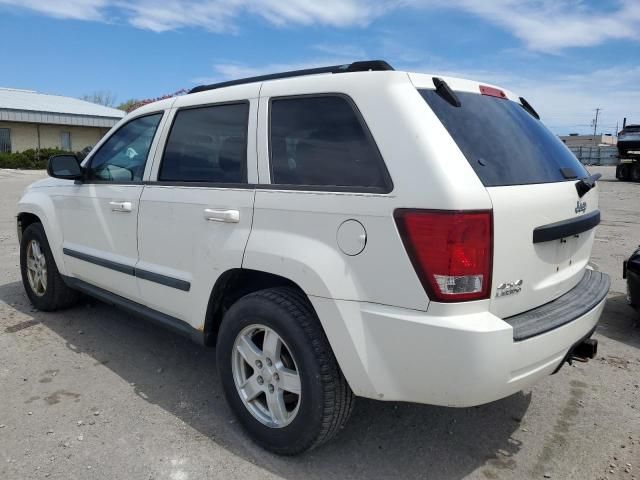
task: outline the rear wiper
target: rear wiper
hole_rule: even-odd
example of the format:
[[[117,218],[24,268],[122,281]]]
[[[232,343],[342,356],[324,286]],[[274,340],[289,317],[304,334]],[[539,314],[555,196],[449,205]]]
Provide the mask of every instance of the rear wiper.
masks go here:
[[[433,81],[436,93],[452,105],[456,107],[460,107],[461,103],[458,97],[445,81],[437,77],[433,77]]]
[[[580,198],[584,196],[590,190],[595,187],[596,183],[602,176],[599,172],[588,177],[586,177],[580,180],[575,184],[578,194]]]

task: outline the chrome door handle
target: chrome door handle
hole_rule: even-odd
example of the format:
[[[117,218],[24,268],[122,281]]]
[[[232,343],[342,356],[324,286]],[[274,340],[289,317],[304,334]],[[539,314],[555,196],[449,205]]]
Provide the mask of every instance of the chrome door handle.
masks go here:
[[[111,207],[112,211],[117,212],[131,212],[132,210],[132,203],[130,202],[108,202]]]
[[[240,213],[238,210],[228,209],[210,209],[208,208],[204,210],[204,216],[207,221],[213,221],[231,223],[238,223],[240,220]]]

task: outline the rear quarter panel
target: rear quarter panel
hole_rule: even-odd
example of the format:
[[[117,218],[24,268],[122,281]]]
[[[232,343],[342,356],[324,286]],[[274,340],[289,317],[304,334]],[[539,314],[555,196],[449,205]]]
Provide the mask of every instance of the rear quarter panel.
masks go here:
[[[261,92],[257,141],[260,184],[269,184],[269,99],[273,97],[335,92],[349,96],[355,103],[372,135],[393,181],[393,190],[387,194],[321,192],[296,190],[258,189],[256,193],[254,221],[242,267],[266,271],[284,276],[296,282],[307,294],[336,299],[364,301],[424,310],[429,306],[429,300],[412,266],[398,233],[393,216],[396,208],[462,209],[491,209],[491,203],[485,189],[440,122],[427,106],[404,72],[366,72],[353,74],[306,77],[264,83]],[[363,252],[355,256],[345,255],[338,247],[336,237],[339,225],[347,219],[357,219],[367,231],[367,243]]]

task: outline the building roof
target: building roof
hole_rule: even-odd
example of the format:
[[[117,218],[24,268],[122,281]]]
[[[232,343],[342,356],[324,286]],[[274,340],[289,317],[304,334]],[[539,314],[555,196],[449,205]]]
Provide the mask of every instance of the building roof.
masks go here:
[[[71,125],[105,127],[111,127],[125,115],[123,111],[74,98],[56,95],[44,94],[29,90],[23,90],[8,88],[0,88],[0,120],[22,122],[58,124]]]

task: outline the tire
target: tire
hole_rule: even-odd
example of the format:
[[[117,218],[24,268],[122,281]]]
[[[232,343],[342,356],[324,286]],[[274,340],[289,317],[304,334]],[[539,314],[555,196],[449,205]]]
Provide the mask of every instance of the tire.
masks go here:
[[[256,443],[267,450],[282,455],[295,455],[312,449],[331,439],[347,422],[354,404],[354,396],[339,368],[337,362],[313,308],[304,294],[292,288],[282,287],[262,290],[241,298],[226,313],[219,331],[217,343],[217,365],[225,396],[230,406],[240,423]],[[276,354],[281,377],[273,373],[275,363],[269,360],[269,348],[264,341],[266,337],[273,339],[273,333],[281,339],[280,353]],[[260,356],[250,358],[256,366],[249,367],[247,356],[239,353],[242,340],[250,338]],[[251,402],[243,399],[237,386],[246,377],[251,377],[245,384],[261,390]],[[279,398],[280,392],[287,403],[279,422],[267,399]],[[298,396],[284,384],[285,371],[298,374],[300,391]],[[255,390],[247,389],[255,395]]]
[[[622,164],[618,166],[618,179],[622,181],[629,181],[630,177],[630,165],[628,164]]]
[[[630,168],[630,180],[634,182],[640,182],[640,162],[635,162]]]
[[[20,263],[22,280],[26,293],[34,307],[43,311],[53,311],[69,307],[76,303],[79,296],[78,292],[68,287],[64,282],[56,266],[44,229],[40,223],[33,223],[26,228],[22,236],[20,246]],[[35,265],[29,258],[37,259]],[[39,282],[34,279],[41,278]],[[35,268],[29,268],[29,264]],[[34,277],[34,272],[38,273]]]

